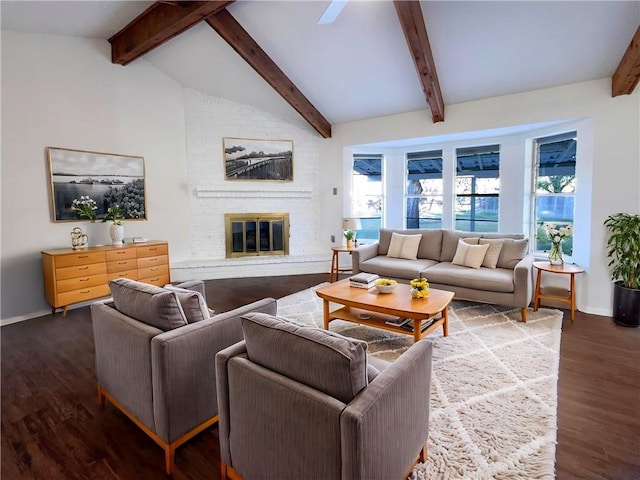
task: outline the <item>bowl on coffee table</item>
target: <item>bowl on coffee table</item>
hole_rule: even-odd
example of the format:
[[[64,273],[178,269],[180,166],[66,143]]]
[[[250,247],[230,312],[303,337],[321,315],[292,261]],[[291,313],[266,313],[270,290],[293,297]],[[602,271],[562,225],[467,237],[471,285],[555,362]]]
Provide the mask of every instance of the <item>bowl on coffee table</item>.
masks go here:
[[[379,293],[386,294],[393,292],[397,286],[397,281],[391,279],[381,278],[382,279],[377,279],[374,283],[375,288]]]

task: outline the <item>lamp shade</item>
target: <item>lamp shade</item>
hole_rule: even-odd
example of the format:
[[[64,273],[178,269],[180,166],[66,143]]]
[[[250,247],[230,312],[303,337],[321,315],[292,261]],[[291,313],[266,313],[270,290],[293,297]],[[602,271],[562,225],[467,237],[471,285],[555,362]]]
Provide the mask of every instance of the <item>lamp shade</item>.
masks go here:
[[[343,221],[343,229],[346,230],[359,230],[362,228],[360,218],[344,218]]]

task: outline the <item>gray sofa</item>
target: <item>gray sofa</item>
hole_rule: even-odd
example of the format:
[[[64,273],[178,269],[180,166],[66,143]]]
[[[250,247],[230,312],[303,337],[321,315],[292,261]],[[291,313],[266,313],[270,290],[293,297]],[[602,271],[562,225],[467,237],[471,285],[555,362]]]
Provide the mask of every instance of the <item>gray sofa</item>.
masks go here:
[[[189,282],[176,289],[163,288],[126,279],[110,281],[112,299],[91,304],[91,312],[94,335],[98,400],[101,405],[107,400],[124,413],[149,436],[165,450],[165,470],[169,475],[173,469],[175,448],[216,422],[218,410],[214,361],[217,352],[244,339],[239,317],[250,312],[276,313],[276,301],[270,297],[228,312],[212,316],[206,305],[203,281]]]
[[[216,359],[218,389],[220,453],[222,478],[300,480],[363,479],[395,479],[406,478],[415,462],[426,460],[433,344],[426,339],[416,343],[391,364],[368,356],[366,342],[345,337],[336,333],[263,314],[249,314],[241,317],[245,340],[218,353]]]
[[[427,279],[431,287],[455,292],[456,299],[516,307],[520,308],[522,321],[526,322],[527,308],[533,298],[533,288],[532,266],[535,257],[528,253],[528,241],[523,234],[487,233],[464,232],[443,229],[422,230],[381,229],[379,242],[359,247],[352,252],[352,263],[353,275],[362,272],[373,273],[407,283],[414,278],[423,277]],[[459,248],[460,239],[473,245],[488,244],[488,249],[497,248],[497,243],[501,245],[492,265],[475,268],[453,263]],[[414,258],[399,258],[396,252],[393,257],[389,255],[393,232],[402,235],[422,235]]]

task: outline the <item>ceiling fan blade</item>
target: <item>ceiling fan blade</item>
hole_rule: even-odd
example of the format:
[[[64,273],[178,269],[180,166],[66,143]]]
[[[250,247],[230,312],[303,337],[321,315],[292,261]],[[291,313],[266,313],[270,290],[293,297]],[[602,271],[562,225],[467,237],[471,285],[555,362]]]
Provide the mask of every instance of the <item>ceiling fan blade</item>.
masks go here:
[[[332,0],[320,18],[317,23],[320,24],[327,24],[331,23],[336,20],[336,19],[346,4],[347,0]]]

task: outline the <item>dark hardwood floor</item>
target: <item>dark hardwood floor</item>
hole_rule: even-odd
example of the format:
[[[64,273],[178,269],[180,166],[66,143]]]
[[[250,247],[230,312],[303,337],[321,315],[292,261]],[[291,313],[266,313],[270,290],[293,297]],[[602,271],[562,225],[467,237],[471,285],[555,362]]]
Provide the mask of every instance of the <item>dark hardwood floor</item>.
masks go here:
[[[94,372],[93,339],[89,309],[85,307],[69,311],[66,317],[58,313],[3,327],[1,331],[1,478],[8,480],[37,479],[110,479],[137,480],[165,478],[163,450],[109,403],[104,409],[98,408]],[[559,378],[558,435],[556,466],[558,479],[597,479],[628,480],[640,478],[640,330],[618,326],[609,318],[577,313],[574,324],[564,312]],[[206,282],[207,296],[211,307],[221,312],[267,296],[277,298],[328,280],[327,274],[280,277],[212,280]],[[217,430],[214,426],[177,449],[174,479],[219,479],[219,452]]]

